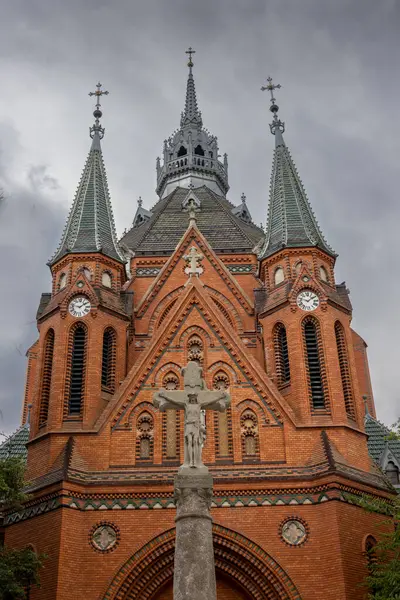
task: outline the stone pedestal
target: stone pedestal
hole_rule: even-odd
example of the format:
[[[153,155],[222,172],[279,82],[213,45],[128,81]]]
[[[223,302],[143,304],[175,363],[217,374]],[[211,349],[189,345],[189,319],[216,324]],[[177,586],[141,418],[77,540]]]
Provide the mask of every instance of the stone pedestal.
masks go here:
[[[216,585],[212,531],[212,521],[209,510],[211,504],[213,483],[212,478],[205,466],[201,469],[181,467],[175,479],[175,496],[177,508],[176,525],[176,540],[174,570],[174,600],[216,600]]]

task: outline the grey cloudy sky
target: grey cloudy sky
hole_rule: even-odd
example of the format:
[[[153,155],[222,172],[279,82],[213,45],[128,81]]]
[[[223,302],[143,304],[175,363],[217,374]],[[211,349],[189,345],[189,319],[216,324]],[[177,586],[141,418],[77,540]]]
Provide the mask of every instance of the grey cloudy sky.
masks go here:
[[[0,0],[0,185],[7,195],[0,207],[0,264],[2,288],[0,312],[0,403],[6,432],[18,426],[25,375],[25,352],[36,336],[35,315],[41,291],[49,291],[49,273],[45,263],[56,247],[89,147],[88,128],[92,123],[92,103],[87,95],[99,78],[111,93],[103,102],[106,136],[103,146],[118,233],[131,224],[139,194],[147,208],[155,203],[155,157],[161,153],[163,140],[177,127],[184,101],[186,74],[184,50],[190,45],[196,48],[195,71],[197,94],[205,126],[219,137],[220,151],[229,153],[230,199],[236,203],[245,191],[255,222],[265,222],[273,146],[269,128],[268,97],[259,90],[269,73],[283,86],[279,93],[280,117],[286,121],[286,138],[318,219],[330,244],[340,254],[336,270],[338,282],[346,280],[354,307],[353,326],[367,341],[378,416],[390,425],[400,413],[399,360],[400,321],[398,310],[400,283],[398,274],[400,214],[399,191],[400,121],[398,113],[400,48],[400,3],[395,0],[145,0]]]

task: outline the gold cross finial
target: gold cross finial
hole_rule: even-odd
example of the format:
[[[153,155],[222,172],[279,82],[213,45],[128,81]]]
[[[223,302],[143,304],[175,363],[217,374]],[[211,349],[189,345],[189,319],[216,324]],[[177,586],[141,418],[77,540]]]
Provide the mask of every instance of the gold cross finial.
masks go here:
[[[96,109],[99,109],[101,105],[100,104],[100,99],[102,95],[108,95],[109,93],[110,92],[101,89],[102,85],[99,81],[96,86],[96,88],[97,88],[95,92],[91,92],[90,91],[89,96],[96,96]]]
[[[263,91],[268,90],[270,93],[271,97],[270,102],[271,100],[271,104],[275,104],[276,100],[273,94],[274,90],[279,88],[280,90],[281,86],[280,84],[276,84],[276,85],[272,83],[272,79],[270,76],[267,78],[267,82],[268,82],[266,86],[262,86],[261,89]]]
[[[187,66],[191,68],[193,67],[192,54],[194,54],[196,51],[190,47],[184,52],[189,55],[189,59],[187,65]]]

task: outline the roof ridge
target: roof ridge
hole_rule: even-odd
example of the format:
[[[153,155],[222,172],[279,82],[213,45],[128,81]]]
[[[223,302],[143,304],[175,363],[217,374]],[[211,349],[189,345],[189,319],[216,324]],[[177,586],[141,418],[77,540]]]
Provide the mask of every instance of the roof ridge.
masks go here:
[[[254,242],[250,239],[248,235],[243,229],[240,222],[239,218],[235,217],[235,215],[233,215],[231,211],[225,209],[217,194],[212,190],[209,188],[207,188],[213,195],[221,208],[224,210],[231,220],[231,222],[237,226],[245,237],[249,242],[249,244],[253,249],[254,245]],[[203,187],[208,187],[204,185]]]

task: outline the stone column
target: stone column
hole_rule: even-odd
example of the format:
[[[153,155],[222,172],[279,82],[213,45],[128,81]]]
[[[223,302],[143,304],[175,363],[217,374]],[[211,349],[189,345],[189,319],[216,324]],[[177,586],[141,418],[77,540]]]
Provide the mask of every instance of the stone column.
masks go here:
[[[212,520],[209,510],[211,505],[213,482],[211,475],[207,472],[198,473],[204,469],[181,468],[175,479],[175,498],[177,507],[176,526],[176,540],[174,570],[174,600],[216,600],[216,585],[212,531]]]

